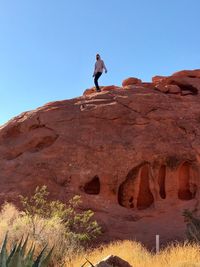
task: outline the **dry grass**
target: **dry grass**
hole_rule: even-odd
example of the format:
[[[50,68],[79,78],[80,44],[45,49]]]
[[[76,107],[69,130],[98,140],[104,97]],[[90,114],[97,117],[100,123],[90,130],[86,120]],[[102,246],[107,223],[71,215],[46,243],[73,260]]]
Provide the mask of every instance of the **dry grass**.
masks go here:
[[[73,263],[68,263],[65,267],[79,267],[85,262],[85,258],[87,258],[94,264],[98,262],[109,255],[116,255],[129,262],[132,266],[137,267],[200,267],[200,246],[196,245],[187,244],[179,245],[174,245],[167,248],[162,251],[158,254],[151,253],[138,243],[130,241],[124,241],[120,242],[111,243],[110,245],[99,248],[93,251],[86,254],[79,255],[74,261]],[[89,264],[84,267],[89,267]]]
[[[66,236],[66,231],[64,226],[59,219],[54,218],[50,219],[44,219],[39,217],[35,217],[35,232],[33,235],[32,228],[32,224],[30,220],[27,216],[22,215],[20,211],[12,204],[7,203],[3,207],[0,213],[0,243],[1,245],[7,231],[8,233],[8,247],[11,247],[13,243],[17,242],[23,237],[29,236],[29,247],[33,242],[36,246],[36,254],[38,254],[45,245],[48,244],[48,248],[54,247],[54,251],[52,259],[53,265],[54,267],[59,266],[64,262],[66,258],[70,259],[75,252],[81,253],[82,249],[70,233]]]
[[[135,267],[200,267],[200,246],[188,244],[186,243],[182,245],[179,244],[171,246],[165,249],[158,254],[151,253],[139,243],[130,241],[124,241],[112,243],[106,246],[99,247],[98,249],[84,253],[79,245],[73,242],[73,238],[66,238],[64,226],[58,220],[54,219],[50,220],[51,219],[46,220],[41,218],[37,218],[35,223],[36,227],[36,234],[32,236],[30,229],[31,228],[30,221],[20,213],[14,205],[10,204],[6,204],[0,212],[0,243],[5,235],[6,231],[9,231],[9,235],[10,243],[17,241],[23,236],[27,236],[29,233],[30,242],[35,242],[39,251],[44,244],[48,243],[50,247],[54,245],[55,247],[52,266],[56,267],[61,266],[61,263],[66,262],[65,267],[81,267],[87,258],[94,264],[100,261],[109,255],[117,255],[128,262]],[[90,267],[89,264],[84,267]]]

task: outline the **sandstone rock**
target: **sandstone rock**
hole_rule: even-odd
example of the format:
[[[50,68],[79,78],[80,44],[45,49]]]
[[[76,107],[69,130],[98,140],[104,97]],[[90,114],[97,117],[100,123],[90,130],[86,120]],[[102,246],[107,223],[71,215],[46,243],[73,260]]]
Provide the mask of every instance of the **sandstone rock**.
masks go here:
[[[148,83],[140,82],[142,83],[127,85],[122,88],[128,90],[144,89],[150,89],[154,90],[155,89],[155,85],[152,83]]]
[[[155,235],[160,234],[162,245],[172,240],[184,240],[185,226],[181,213],[182,209],[199,209],[200,197],[200,94],[187,96],[183,96],[189,83],[199,90],[200,82],[198,77],[172,76],[163,81],[157,86],[177,85],[181,84],[181,95],[171,94],[165,94],[137,83],[134,90],[113,89],[68,100],[52,102],[35,110],[23,113],[0,127],[0,205],[6,200],[18,203],[18,194],[31,195],[37,185],[47,185],[51,198],[66,201],[76,194],[81,195],[83,202],[81,209],[91,208],[95,213],[95,217],[103,226],[104,232],[100,240],[104,241],[130,239],[143,242],[150,247],[155,246]]]
[[[175,73],[171,76],[170,76],[163,78],[158,78],[154,77],[153,80],[155,84],[161,88],[165,87],[167,85],[178,85],[181,90],[181,92],[188,91],[189,91],[194,95],[198,94],[198,93],[200,89],[200,70],[186,70],[184,71],[180,71]],[[181,95],[186,95],[187,93],[183,94]]]
[[[132,77],[126,79],[122,82],[122,86],[124,87],[130,85],[140,84],[142,81],[140,79]]]
[[[97,267],[108,267],[112,266],[119,267],[132,267],[128,262],[124,260],[117,256],[109,255],[111,256],[109,256],[100,262],[96,265],[94,266]]]
[[[163,93],[165,93],[169,92],[169,88],[165,85],[163,85],[157,84],[156,86],[155,84],[155,89]]]
[[[194,95],[198,94],[198,93],[200,89],[200,78],[197,76],[189,76],[185,75],[184,77],[184,73],[181,73],[181,75],[178,71],[178,73],[173,75],[159,80],[155,83],[155,87],[160,91],[165,92],[165,88],[166,89],[166,92],[171,93],[166,88],[170,85],[175,85],[179,87],[182,93],[184,91],[189,91]],[[174,93],[174,90],[178,91],[175,87],[173,91],[172,89],[172,93]]]
[[[123,87],[123,89],[127,90],[131,90],[144,89],[144,87],[140,84],[134,84],[136,85],[131,84],[133,85],[128,85]]]
[[[179,86],[177,85],[166,85],[165,87],[167,91],[168,92],[174,94],[176,94],[181,93],[181,90]]]
[[[111,86],[100,86],[100,88],[102,92],[105,91],[109,91],[121,89],[123,88],[113,85],[109,85]],[[83,94],[85,96],[93,94],[97,94],[100,92],[97,92],[95,87],[91,87],[93,88],[87,89],[85,90]]]
[[[185,70],[176,72],[171,76],[179,76],[179,77],[183,76],[193,78],[200,78],[200,69],[195,69],[197,70]]]
[[[157,84],[161,82],[167,78],[166,76],[156,76],[152,77],[152,83],[156,85]]]
[[[182,96],[191,95],[192,95],[192,92],[190,91],[184,90],[186,91],[182,91],[181,94]]]
[[[183,77],[175,77],[168,80],[168,84],[174,84],[179,86],[182,92],[183,91],[189,91],[193,94],[196,95],[200,89],[200,80],[199,78]]]
[[[96,93],[97,93],[96,90],[96,88],[95,87],[91,87],[93,88],[86,89],[83,93],[84,96],[89,95]]]
[[[155,89],[155,85],[153,83],[149,82],[143,82],[142,81],[141,86],[148,89]]]
[[[123,88],[113,85],[110,86],[103,86],[101,90],[104,91],[108,91],[121,89]]]

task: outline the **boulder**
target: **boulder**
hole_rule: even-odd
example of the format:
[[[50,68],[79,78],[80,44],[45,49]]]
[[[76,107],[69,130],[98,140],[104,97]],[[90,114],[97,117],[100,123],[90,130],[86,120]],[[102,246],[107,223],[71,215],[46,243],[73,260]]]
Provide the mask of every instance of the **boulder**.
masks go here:
[[[122,82],[122,86],[125,87],[131,85],[140,84],[142,81],[140,79],[132,77],[126,79]]]
[[[186,76],[184,77],[196,78],[200,78],[200,69],[195,69],[197,70],[185,70],[176,72],[171,75],[174,77],[182,77]]]
[[[179,86],[177,85],[166,85],[165,88],[166,89],[168,93],[175,94],[177,94],[181,93],[181,90]]]
[[[156,84],[158,85],[155,85],[155,89],[163,93],[168,93],[169,91],[168,87],[164,85],[160,84]]]
[[[96,265],[94,266],[97,267],[108,267],[112,266],[119,267],[134,267],[132,266],[126,261],[117,256],[109,255],[111,256],[109,256],[100,262]]]
[[[97,92],[95,87],[91,87],[93,88],[86,89],[83,93],[83,96],[89,95],[97,93],[99,92]]]
[[[167,78],[166,76],[155,76],[153,77],[152,78],[152,83],[155,85],[161,82]]]
[[[198,94],[198,93],[200,89],[200,70],[197,70],[193,71],[183,71],[174,73],[172,76],[164,77],[157,76],[152,78],[153,82],[155,85],[156,89],[165,93],[180,93],[177,91],[179,91],[177,87],[168,87],[172,89],[171,90],[167,90],[168,86],[175,85],[179,87],[181,91],[181,93],[184,91],[189,91],[194,95]]]

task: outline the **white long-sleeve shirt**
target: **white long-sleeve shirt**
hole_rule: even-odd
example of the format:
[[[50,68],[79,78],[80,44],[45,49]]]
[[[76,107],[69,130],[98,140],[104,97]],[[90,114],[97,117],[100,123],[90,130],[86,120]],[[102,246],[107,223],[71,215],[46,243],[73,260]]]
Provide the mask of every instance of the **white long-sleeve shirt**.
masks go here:
[[[101,72],[102,74],[103,70],[104,69],[107,73],[107,69],[105,65],[103,60],[101,58],[97,60],[95,64],[94,72],[94,76],[97,72]]]

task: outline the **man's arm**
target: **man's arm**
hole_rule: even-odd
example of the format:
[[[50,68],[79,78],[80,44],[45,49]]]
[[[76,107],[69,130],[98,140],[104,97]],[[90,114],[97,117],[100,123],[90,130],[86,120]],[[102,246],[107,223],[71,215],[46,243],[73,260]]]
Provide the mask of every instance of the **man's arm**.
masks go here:
[[[104,63],[104,61],[101,63],[103,63],[103,67],[105,71],[105,73],[107,73],[107,69]]]
[[[95,75],[96,67],[96,63],[94,66],[93,78]]]

